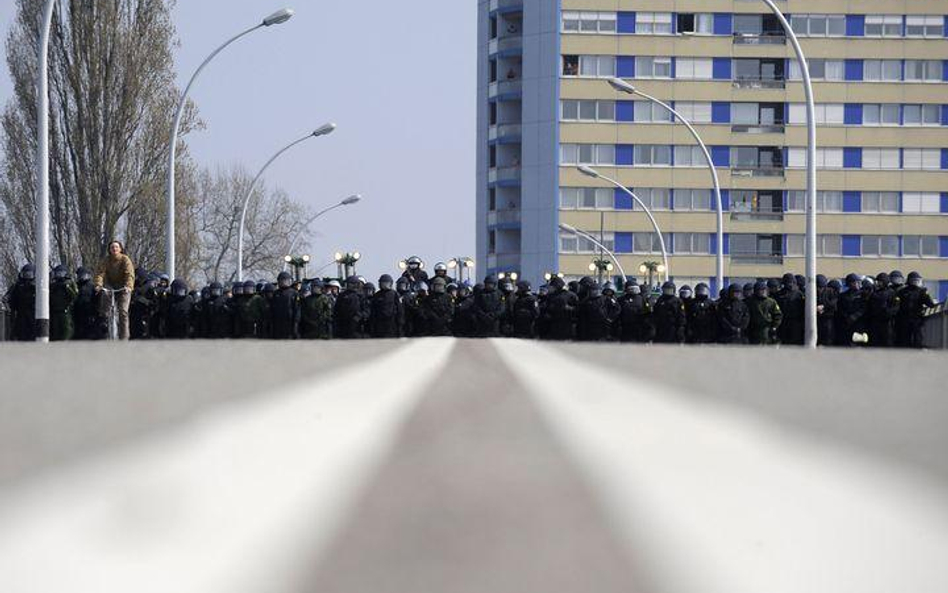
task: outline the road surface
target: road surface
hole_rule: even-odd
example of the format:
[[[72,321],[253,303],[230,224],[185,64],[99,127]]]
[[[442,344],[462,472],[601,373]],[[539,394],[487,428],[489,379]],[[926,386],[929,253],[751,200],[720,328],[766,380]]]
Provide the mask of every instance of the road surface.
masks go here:
[[[0,344],[0,589],[6,593],[49,592],[429,592],[865,593],[944,593],[948,588],[948,430],[947,366],[944,352],[669,347],[427,339],[406,341]]]

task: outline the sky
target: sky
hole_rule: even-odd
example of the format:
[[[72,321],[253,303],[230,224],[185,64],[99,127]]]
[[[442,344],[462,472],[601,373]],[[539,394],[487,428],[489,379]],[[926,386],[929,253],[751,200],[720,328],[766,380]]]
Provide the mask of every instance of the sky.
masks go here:
[[[330,261],[335,250],[358,251],[363,255],[357,271],[374,282],[381,273],[395,273],[397,260],[419,254],[430,271],[436,261],[474,254],[476,79],[476,3],[472,0],[415,0],[411,3],[295,0],[178,0],[173,13],[180,45],[175,54],[179,86],[183,88],[194,69],[222,42],[286,5],[297,12],[288,23],[255,31],[224,50],[203,72],[190,93],[207,128],[186,137],[196,163],[210,169],[240,164],[255,173],[278,149],[328,121],[339,125],[333,135],[304,142],[277,160],[265,174],[266,183],[284,188],[297,200],[319,210],[357,192],[363,195],[362,203],[332,211],[312,225],[310,255],[317,268]],[[5,37],[13,19],[14,1],[1,0],[0,17]],[[5,61],[0,69],[0,101],[5,104],[12,93]]]

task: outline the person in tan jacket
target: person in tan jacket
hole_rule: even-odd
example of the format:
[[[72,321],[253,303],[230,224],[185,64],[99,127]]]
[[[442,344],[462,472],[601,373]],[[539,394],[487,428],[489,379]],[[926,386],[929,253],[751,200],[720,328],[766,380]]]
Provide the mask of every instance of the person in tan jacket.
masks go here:
[[[129,337],[129,307],[132,292],[134,288],[135,276],[134,267],[131,260],[124,252],[124,248],[121,242],[114,240],[109,243],[107,256],[99,263],[94,280],[96,292],[100,294],[102,287],[121,292],[115,292],[114,296],[118,318],[117,322],[119,339],[126,341]]]

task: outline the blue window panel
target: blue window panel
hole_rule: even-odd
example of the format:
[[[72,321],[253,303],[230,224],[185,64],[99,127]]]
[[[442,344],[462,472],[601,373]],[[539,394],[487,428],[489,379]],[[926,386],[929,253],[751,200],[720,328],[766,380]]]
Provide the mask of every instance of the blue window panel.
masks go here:
[[[731,59],[724,57],[715,57],[713,60],[713,80],[731,80],[732,76],[731,71]]]
[[[621,100],[616,102],[616,121],[623,122],[634,122],[634,101]]]
[[[862,113],[863,109],[862,104],[854,103],[846,103],[844,106],[844,125],[862,125],[863,115]]]
[[[862,149],[858,147],[844,147],[844,168],[851,169],[860,169],[862,166]]]
[[[939,283],[939,287],[938,302],[942,303],[948,300],[948,280],[940,280]]]
[[[941,125],[948,126],[948,105],[941,105]]]
[[[732,25],[732,15],[729,13],[714,13],[713,26],[713,33],[716,35],[723,35],[728,36],[732,35],[733,28]]]
[[[940,198],[940,213],[948,213],[948,192],[942,192]]]
[[[847,59],[845,62],[845,80],[850,81],[863,81],[863,60],[859,59]]]
[[[616,62],[616,72],[618,77],[623,78],[635,78],[635,60],[634,56],[618,56]]]
[[[948,236],[940,236],[939,240],[940,248],[940,257],[944,258],[948,258]]]
[[[720,193],[721,193],[721,202],[722,212],[729,212],[729,190],[723,188]],[[711,210],[716,211],[717,207],[716,203],[712,199]]]
[[[712,123],[730,123],[730,102],[712,102]]]
[[[710,294],[712,299],[716,299],[718,295],[719,291],[717,284],[717,280],[716,277],[713,277],[708,280]]]
[[[948,170],[948,148],[941,148],[941,170]]]
[[[614,188],[614,208],[617,210],[632,210],[633,208],[631,196],[619,188]]]
[[[730,147],[728,146],[711,146],[710,150],[712,158],[712,162],[715,167],[729,167]]]
[[[906,15],[902,15],[902,30],[901,34],[904,38],[907,34],[907,19]]]
[[[631,166],[633,163],[633,145],[616,145],[615,148],[616,165],[620,165]]]
[[[847,15],[846,20],[846,36],[853,37],[860,37],[864,36],[865,22],[865,15]]]
[[[857,191],[845,191],[843,194],[843,212],[850,213],[856,213],[861,212],[861,193]]]
[[[673,233],[663,233],[663,239],[666,244],[666,250],[668,254],[675,254],[674,247],[674,237]]]
[[[615,253],[632,253],[633,249],[633,233],[629,232],[616,232],[614,238]]]
[[[944,18],[944,36],[948,38],[948,16],[947,14]]]
[[[717,233],[711,233],[710,236],[709,249],[710,253],[715,254],[717,253]],[[729,255],[729,233],[723,233],[723,255]]]
[[[617,17],[617,29],[618,33],[631,34],[635,33],[636,19],[636,12],[618,12]]]
[[[674,79],[676,78],[676,64],[677,60],[676,57],[672,56],[671,59],[671,65],[670,63],[671,71],[671,78]],[[674,19],[673,17],[673,21],[674,23]]]
[[[842,255],[848,257],[857,257],[861,256],[861,235],[842,235]]]

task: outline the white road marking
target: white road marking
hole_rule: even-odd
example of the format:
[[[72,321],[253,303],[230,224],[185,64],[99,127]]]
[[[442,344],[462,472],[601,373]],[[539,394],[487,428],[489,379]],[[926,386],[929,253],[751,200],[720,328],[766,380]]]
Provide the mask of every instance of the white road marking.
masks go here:
[[[687,396],[665,385],[622,376],[607,369],[578,362],[546,345],[512,341],[493,341],[507,363],[531,393],[590,483],[627,545],[637,574],[646,582],[644,589],[669,593],[888,593],[943,593],[948,590],[948,491],[942,483],[867,454],[814,438],[735,406]]]
[[[428,381],[441,374],[454,344],[449,340],[419,340],[400,346],[392,353],[273,394],[217,406],[200,417],[121,448],[0,491],[0,590],[8,593],[68,591],[82,593],[212,593],[271,592],[294,587],[338,529],[362,487],[385,458],[404,419],[413,410]],[[396,379],[410,369],[413,381]]]

